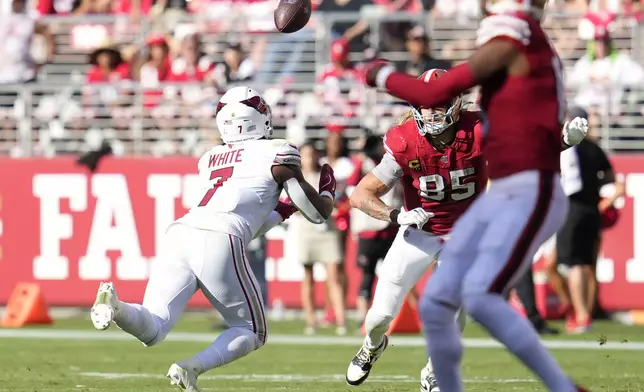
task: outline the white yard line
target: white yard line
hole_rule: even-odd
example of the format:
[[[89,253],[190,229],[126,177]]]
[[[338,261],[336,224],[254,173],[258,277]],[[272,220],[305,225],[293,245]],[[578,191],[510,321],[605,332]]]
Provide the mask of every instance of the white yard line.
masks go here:
[[[249,382],[324,382],[333,383],[345,381],[345,375],[339,374],[316,375],[294,374],[221,374],[211,375],[205,374],[199,377],[200,380],[231,380]],[[164,377],[159,374],[133,373],[82,372],[77,375],[84,377],[110,379],[132,379],[136,378],[151,379],[159,379]],[[373,375],[369,377],[369,383],[419,383],[418,378],[402,375]],[[468,383],[534,383],[538,381],[531,379],[518,379],[476,378],[463,380]]]
[[[134,338],[121,331],[116,330],[104,331],[72,330],[40,329],[0,329],[0,339],[10,339],[14,338],[27,339],[72,340],[123,341],[134,340]],[[268,334],[268,344],[291,345],[330,345],[355,346],[362,344],[363,338],[358,336],[347,336],[343,337],[333,336],[272,335]],[[631,342],[619,343],[610,341],[603,345],[593,340],[543,340],[544,345],[550,349],[605,350],[625,350],[644,351],[644,342]],[[171,332],[166,340],[178,342],[212,342],[218,334],[212,333]],[[493,339],[485,338],[467,338],[462,340],[466,348],[501,348],[500,344]],[[408,347],[424,347],[424,341],[422,337],[414,336],[392,336],[392,345]]]

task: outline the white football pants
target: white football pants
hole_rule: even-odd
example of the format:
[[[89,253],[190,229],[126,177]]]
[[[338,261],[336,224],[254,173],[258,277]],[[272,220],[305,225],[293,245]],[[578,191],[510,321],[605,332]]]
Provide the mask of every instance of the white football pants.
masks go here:
[[[132,334],[148,346],[161,342],[173,327],[184,310],[191,297],[200,289],[231,328],[241,328],[249,331],[252,337],[251,351],[260,347],[265,343],[267,335],[267,327],[261,292],[251,270],[245,254],[245,244],[237,237],[223,233],[196,229],[177,223],[168,228],[162,246],[163,250],[152,266],[142,305],[126,304],[127,313],[122,320],[115,320],[117,325],[127,332]],[[140,321],[130,320],[138,317]]]
[[[365,345],[371,349],[379,346],[394,317],[398,314],[408,294],[437,259],[445,241],[443,238],[409,227],[405,226],[400,228],[394,241],[383,261],[379,271],[373,302],[367,314],[365,321],[366,338]],[[457,320],[464,326],[465,318]]]

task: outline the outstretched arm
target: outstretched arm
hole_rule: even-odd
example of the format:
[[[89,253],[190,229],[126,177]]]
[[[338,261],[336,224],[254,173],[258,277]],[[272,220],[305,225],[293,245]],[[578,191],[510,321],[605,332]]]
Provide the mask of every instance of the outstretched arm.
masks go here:
[[[387,89],[393,95],[414,105],[428,108],[435,107],[439,104],[451,102],[453,98],[473,87],[497,72],[506,69],[513,74],[523,74],[528,68],[527,62],[515,61],[529,43],[532,35],[531,27],[527,21],[510,15],[492,15],[483,19],[478,29],[476,37],[476,50],[466,63],[453,68],[444,76],[437,80],[430,83],[423,83],[406,74],[394,73],[392,68],[387,69],[382,64],[375,66],[380,69],[375,74],[367,75],[367,84]]]
[[[440,78],[427,83],[412,76],[404,73],[394,72],[393,68],[380,65],[376,73],[371,75],[373,82],[377,87],[386,88],[391,95],[404,100],[415,106],[424,107],[435,107],[440,104],[451,101],[457,96],[465,92],[496,72],[507,67],[519,52],[516,44],[507,40],[497,39],[487,43],[479,48],[465,63],[452,68]]]

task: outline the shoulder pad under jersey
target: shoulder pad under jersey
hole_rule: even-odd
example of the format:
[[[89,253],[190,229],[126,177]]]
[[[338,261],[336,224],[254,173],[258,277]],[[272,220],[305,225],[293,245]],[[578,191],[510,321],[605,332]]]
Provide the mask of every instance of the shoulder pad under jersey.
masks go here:
[[[404,137],[401,126],[397,126],[387,131],[383,139],[384,147],[387,152],[395,156],[403,153],[406,151],[408,144]]]
[[[276,165],[288,165],[300,167],[301,165],[301,159],[299,151],[295,145],[285,140],[281,139],[270,140],[275,152],[275,157],[273,163]]]
[[[476,47],[479,47],[496,38],[507,38],[517,42],[524,47],[529,45],[532,33],[529,22],[515,15],[509,14],[499,14],[488,16],[482,20],[476,35]]]

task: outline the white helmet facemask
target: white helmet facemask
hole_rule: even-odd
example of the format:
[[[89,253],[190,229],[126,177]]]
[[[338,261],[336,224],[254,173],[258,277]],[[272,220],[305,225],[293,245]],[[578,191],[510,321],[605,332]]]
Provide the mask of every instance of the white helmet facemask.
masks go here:
[[[216,119],[216,123],[222,139],[224,143],[231,144],[264,138],[271,138],[273,130],[272,125],[272,117],[270,107],[259,94],[257,91],[245,86],[238,86],[230,89],[222,96],[217,106],[215,115]]]
[[[429,135],[439,135],[457,122],[458,120],[461,108],[461,98],[459,97],[446,109],[434,109],[429,113],[423,114],[421,109],[414,107],[411,108],[419,132],[422,136]]]

